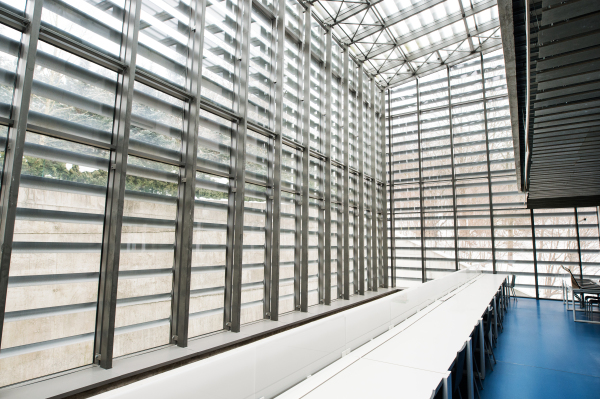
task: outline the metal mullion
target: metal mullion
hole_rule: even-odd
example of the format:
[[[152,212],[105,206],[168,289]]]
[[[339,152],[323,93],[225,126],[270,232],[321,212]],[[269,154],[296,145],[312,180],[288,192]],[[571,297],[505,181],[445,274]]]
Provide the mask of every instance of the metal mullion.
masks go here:
[[[271,311],[273,286],[278,285],[279,281],[278,272],[276,281],[272,280],[273,228],[274,207],[275,153],[276,137],[269,136],[268,141],[267,168],[267,185],[265,239],[265,252],[264,257],[265,261],[264,274],[263,316],[263,318],[271,318]],[[281,62],[277,63],[277,56],[284,53],[277,53],[278,37],[277,32],[279,20],[277,16],[271,19],[271,29],[275,31],[271,39],[271,65],[284,64]],[[270,93],[270,101],[269,105],[270,115],[275,115],[276,87],[278,76],[279,71],[275,68],[271,68],[270,78],[271,80]],[[275,121],[269,120],[269,126],[274,126],[270,124]]]
[[[124,23],[120,58],[127,67],[124,73],[119,76],[115,106],[115,119],[113,125],[113,143],[115,150],[111,151],[102,245],[94,350],[94,362],[107,369],[112,367],[116,309],[118,276],[120,256],[120,251],[127,163],[135,73],[136,58],[141,9],[141,0],[128,0],[125,5]]]
[[[372,284],[371,289],[378,292],[379,282],[378,257],[377,240],[377,184],[375,180],[376,174],[376,138],[375,109],[374,105],[375,95],[375,80],[371,78],[371,91],[370,96],[371,100],[369,105],[371,109],[371,133],[371,175],[372,179],[371,186],[371,192],[372,202],[371,206],[372,226],[371,240],[372,270]]]
[[[452,187],[453,207],[454,229],[455,260],[455,270],[458,271],[459,269],[458,222],[457,215],[457,206],[456,183],[456,173],[454,161],[454,141],[452,117],[451,87],[451,85],[449,66],[446,69],[447,73],[447,82],[449,119],[450,137],[451,162],[452,174]]]
[[[393,163],[392,156],[392,118],[390,114],[387,119],[388,123],[388,164],[390,192],[389,191],[390,209],[390,236],[391,258],[391,280],[392,288],[396,288],[396,266],[395,233],[395,217],[394,194],[395,189],[394,184],[393,171],[392,167]],[[388,111],[391,112],[391,90],[387,89],[388,105]],[[383,121],[385,124],[385,104],[382,104]],[[386,186],[387,188],[387,181]]]
[[[245,193],[245,170],[246,138],[248,128],[247,111],[249,75],[250,30],[252,7],[252,0],[243,0],[238,10],[238,28],[236,38],[237,43],[242,43],[236,50],[237,69],[238,97],[237,110],[240,120],[233,138],[231,157],[235,164],[232,168],[232,175],[230,181],[229,212],[233,212],[232,218],[228,218],[228,231],[234,233],[228,243],[228,261],[226,265],[224,326],[234,332],[239,332],[241,323],[241,305],[243,250],[244,205]]]
[[[301,259],[300,282],[300,310],[307,313],[308,303],[308,252],[309,230],[309,182],[310,144],[310,76],[311,54],[311,6],[307,4],[304,14],[304,39],[302,44],[303,64],[303,102],[302,125],[302,141],[304,145],[302,160],[302,196],[301,215],[302,219],[301,230]]]
[[[195,197],[198,136],[200,125],[200,108],[203,44],[205,20],[205,2],[192,2],[190,9],[191,15],[190,19],[191,23],[187,62],[187,82],[186,87],[193,96],[192,100],[188,103],[188,112],[184,113],[185,118],[184,135],[181,147],[182,161],[184,165],[180,169],[181,182],[179,183],[175,248],[175,263],[174,263],[170,342],[186,348],[188,338],[189,310],[192,260]]]
[[[381,187],[382,198],[381,207],[381,229],[382,251],[382,279],[384,288],[390,288],[390,283],[389,281],[390,275],[388,268],[389,257],[388,256],[387,229],[387,215],[388,215],[386,202],[387,194],[387,185],[383,182],[378,182]],[[385,180],[385,168],[386,164],[385,157],[386,152],[385,137],[385,93],[380,90],[380,111],[379,116],[380,130],[377,132],[380,134],[382,155],[380,167]]]
[[[463,6],[462,1],[459,1],[460,11],[462,15],[462,19],[464,27],[468,37],[468,41],[471,53],[475,52],[475,49],[473,43],[472,38],[469,32],[469,28],[467,23],[465,11]],[[473,13],[470,15],[474,15]]]
[[[294,244],[295,248],[294,259],[294,309],[300,310],[300,278],[301,264],[300,260],[301,254],[301,237],[302,209],[302,164],[303,164],[301,152],[299,157],[297,152],[296,154],[296,187],[300,190],[296,192],[295,203],[295,237]]]
[[[580,272],[580,280],[583,280],[582,264],[581,249],[580,234],[579,227],[578,212],[577,207],[574,207],[575,227],[576,227],[577,247],[578,257]]]
[[[16,72],[17,79],[15,84],[11,107],[13,124],[9,127],[6,141],[5,156],[0,197],[0,337],[1,342],[5,315],[10,265],[18,200],[29,108],[30,104],[41,20],[43,1],[39,0],[29,0],[26,4],[25,15],[29,21],[22,33]]]
[[[356,295],[359,291],[358,285],[359,275],[359,270],[357,260],[359,257],[358,234],[357,233],[357,219],[362,216],[358,216],[358,206],[350,206],[353,210],[353,216],[354,220],[353,227],[353,238],[352,243],[353,243],[352,247],[353,257],[353,269],[352,273],[353,279],[353,290]]]
[[[324,237],[325,199],[324,188],[322,188],[322,195],[319,199],[318,214],[317,220],[318,226],[318,304],[324,304],[325,276],[325,259],[324,252],[325,248]],[[310,155],[318,160],[319,169],[317,175],[320,185],[324,185],[324,166],[320,161],[326,161],[323,155],[313,150],[309,149]],[[319,128],[319,133],[321,146],[324,146],[323,141],[324,137],[323,136],[326,115],[322,112],[320,113]],[[323,79],[327,80],[325,73],[324,61],[319,64],[320,71],[319,88],[319,95],[321,95],[321,88],[325,83]]]
[[[324,187],[323,190],[325,197],[325,245],[325,261],[323,271],[324,290],[323,295],[323,304],[327,305],[331,305],[331,129],[332,125],[331,118],[331,109],[333,85],[332,67],[333,57],[332,53],[333,39],[333,31],[328,29],[325,45],[325,100],[326,102],[325,109],[325,173],[323,183]]]
[[[276,37],[277,42],[276,51],[276,56],[279,60],[276,62],[275,111],[275,131],[277,135],[274,139],[273,180],[273,214],[272,233],[271,270],[271,276],[265,276],[265,280],[270,277],[271,281],[270,316],[271,320],[277,321],[279,310],[279,288],[280,254],[281,238],[280,234],[281,228],[281,211],[282,199],[281,190],[282,147],[283,115],[284,114],[283,93],[284,73],[285,69],[283,60],[285,49],[285,22],[286,18],[285,5],[283,1],[277,2]]]
[[[356,238],[357,233],[356,229],[358,228],[358,262],[355,261],[355,269],[358,269],[358,293],[364,296],[365,288],[365,231],[364,186],[365,185],[364,172],[364,127],[363,114],[364,100],[363,85],[364,67],[362,63],[359,65],[357,90],[358,118],[357,144],[358,152],[358,175],[357,179],[358,185],[358,214],[359,222],[357,227],[355,217],[354,234]],[[368,289],[371,281],[370,269],[367,273]],[[355,280],[355,291],[357,289]]]
[[[599,245],[600,243],[600,206],[597,206],[596,209],[597,225],[598,229]]]
[[[533,209],[530,209],[530,217],[531,223],[532,239],[533,255],[534,271],[535,291],[536,299],[539,299],[539,292],[538,275],[537,254],[537,250],[535,230],[535,224],[534,213]]]
[[[485,127],[486,147],[487,172],[488,174],[488,187],[489,209],[491,232],[492,258],[493,274],[497,274],[496,267],[495,238],[493,208],[492,187],[489,144],[489,138],[487,114],[487,105],[485,93],[485,76],[483,58],[483,54],[480,54],[480,58],[481,78],[483,98],[482,100],[483,104],[483,110]]]
[[[421,261],[422,277],[421,279],[424,284],[427,281],[426,274],[425,247],[424,226],[423,185],[422,170],[422,159],[421,139],[420,102],[419,83],[419,79],[416,79],[417,104],[417,134],[418,154],[419,194],[419,200],[421,240]]]
[[[325,137],[324,150],[325,154],[324,181],[324,225],[324,283],[323,302],[326,306],[331,304],[331,169],[332,165],[331,154],[331,140],[332,120],[331,116],[332,102],[332,29],[329,29],[326,34],[325,88],[325,99],[326,103],[325,116]]]
[[[343,291],[343,258],[344,260],[343,218],[344,203],[342,197],[342,201],[338,205],[336,210],[337,212],[337,256],[336,269],[337,273],[336,277],[337,293],[337,298],[341,298]],[[338,194],[341,187],[343,192],[343,182],[342,180],[341,185],[339,181],[340,176],[343,181],[344,174],[344,167],[342,166],[338,168]],[[343,196],[343,193],[338,195]]]
[[[350,175],[349,154],[349,63],[349,48],[345,46],[343,58],[343,75],[344,73],[342,92],[343,90],[343,103],[344,111],[343,115],[344,139],[344,151],[343,200],[343,267],[343,275],[338,277],[338,293],[343,292],[344,299],[349,299],[349,231],[349,179]],[[343,277],[343,291],[340,283]]]

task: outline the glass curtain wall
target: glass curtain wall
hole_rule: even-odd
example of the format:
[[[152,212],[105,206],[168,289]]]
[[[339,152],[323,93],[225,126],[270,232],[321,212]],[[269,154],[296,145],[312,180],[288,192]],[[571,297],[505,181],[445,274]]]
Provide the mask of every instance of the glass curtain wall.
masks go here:
[[[362,75],[363,87],[358,87],[359,64],[304,7],[294,0],[216,0],[208,2],[197,0],[44,0],[0,1],[0,152],[5,190],[0,199],[8,227],[0,231],[11,256],[1,256],[0,271],[9,278],[0,285],[0,302],[7,302],[1,320],[0,387],[92,364],[108,368],[125,355],[169,345],[185,347],[189,341],[217,332],[240,332],[248,322],[275,320],[281,314],[344,297],[344,273],[350,272],[349,296],[357,291],[358,230],[363,220],[370,249],[386,233],[380,218],[375,231],[370,216],[383,214],[384,197],[373,198],[371,186],[382,189],[385,170],[382,111],[377,103],[382,97],[371,76]],[[363,115],[365,172],[358,174],[358,115]],[[376,251],[366,250],[368,267],[383,264],[381,244]],[[331,258],[325,259],[325,226],[331,224]],[[41,33],[38,41],[21,35],[27,25]],[[308,237],[308,259],[301,259],[303,237]],[[348,259],[343,259],[345,234],[351,243]],[[303,180],[303,158],[308,157],[308,179]],[[308,225],[302,226],[302,209],[308,209]],[[308,196],[302,196],[303,181],[308,181]],[[371,137],[378,147],[374,159],[371,150]],[[330,286],[326,288],[324,274],[331,273]],[[41,23],[35,23],[34,12],[41,12]],[[30,90],[32,95],[22,99],[19,93]],[[350,165],[350,183],[343,178]],[[365,187],[365,195],[359,199],[359,186]],[[357,212],[362,202],[368,214]],[[330,199],[324,184],[330,182]]]
[[[391,130],[386,126],[386,147],[392,161],[387,172],[393,199],[388,208],[393,213],[397,286],[405,287],[439,277],[462,268],[472,268],[490,272],[515,274],[518,294],[524,296],[559,299],[562,281],[567,275],[562,266],[583,277],[600,275],[598,208],[526,210],[524,195],[517,190],[503,54],[498,50],[447,68],[392,89],[386,99],[386,108],[391,114]]]

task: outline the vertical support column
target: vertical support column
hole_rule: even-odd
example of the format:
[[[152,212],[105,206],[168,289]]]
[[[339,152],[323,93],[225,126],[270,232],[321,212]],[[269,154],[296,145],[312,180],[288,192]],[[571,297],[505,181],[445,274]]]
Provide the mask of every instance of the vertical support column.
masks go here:
[[[418,151],[419,189],[419,201],[421,233],[421,252],[422,274],[422,281],[424,284],[427,280],[426,273],[425,244],[425,225],[423,193],[422,163],[421,138],[420,109],[420,96],[419,79],[416,80],[417,104],[417,121],[418,147]]]
[[[358,227],[355,219],[354,232],[354,236],[358,238],[358,262],[355,258],[355,268],[358,268],[358,281],[355,281],[355,289],[358,284],[358,291],[360,295],[364,295],[365,289],[365,228],[364,187],[365,183],[364,164],[364,125],[363,116],[364,98],[363,87],[364,65],[360,63],[358,71],[357,104],[357,115],[358,119],[357,134],[358,164],[358,169],[359,175],[357,176],[358,190]],[[372,280],[371,271],[367,270],[367,289],[370,289]]]
[[[485,128],[486,152],[488,183],[489,212],[490,218],[491,243],[492,249],[493,274],[497,274],[496,265],[495,236],[493,209],[493,205],[492,182],[491,177],[489,136],[488,129],[487,111],[486,96],[485,92],[486,88],[485,83],[485,76],[483,60],[483,55],[480,53],[480,61],[481,75],[483,99],[483,108]]]
[[[273,251],[274,200],[275,180],[275,149],[278,136],[281,136],[281,129],[275,132],[275,136],[269,137],[268,142],[267,164],[266,213],[265,238],[264,290],[263,301],[263,318],[270,319],[271,317],[272,294],[273,286],[279,284],[279,270],[277,270],[277,280],[273,279],[272,263]],[[271,28],[274,33],[271,38],[271,64],[276,68],[271,68],[270,73],[271,84],[269,88],[270,99],[269,106],[270,114],[274,116],[269,120],[269,126],[275,126],[276,120],[275,116],[277,112],[276,108],[277,94],[278,68],[283,62],[276,62],[280,54],[283,61],[283,53],[278,53],[278,38],[281,37],[279,41],[283,41],[285,37],[285,30],[283,36],[279,36],[278,27],[279,20],[278,13],[281,7],[277,1],[275,5],[276,8],[275,15],[271,22]],[[278,298],[278,292],[276,298]]]
[[[474,375],[473,358],[472,341],[469,336],[466,343],[466,348],[467,352],[466,353],[467,385],[467,399],[474,399]]]
[[[112,367],[113,350],[120,251],[126,177],[127,161],[136,62],[138,37],[141,9],[141,0],[127,0],[124,9],[125,14],[120,58],[126,66],[126,70],[119,76],[115,106],[115,119],[113,125],[113,135],[112,142],[115,148],[110,155],[110,164],[104,223],[97,309],[94,348],[94,362],[104,368],[108,369]]]
[[[325,114],[325,131],[324,154],[326,158],[325,162],[324,179],[324,233],[324,283],[323,302],[326,306],[331,304],[331,141],[332,119],[331,115],[332,103],[332,29],[329,29],[326,34],[325,79],[325,99],[326,103]]]
[[[0,198],[0,337],[1,341],[5,314],[8,283],[17,207],[26,132],[38,43],[43,2],[42,0],[28,0],[26,4],[25,16],[29,21],[21,37],[19,56],[17,61],[16,80],[11,108],[13,124],[8,130]]]
[[[301,251],[300,295],[300,304],[302,312],[307,312],[308,302],[308,255],[309,233],[309,167],[310,157],[309,153],[310,145],[310,76],[311,54],[311,22],[312,18],[310,5],[306,3],[306,8],[304,12],[303,64],[303,87],[302,140],[303,144],[302,169],[302,202]]]
[[[390,191],[389,195],[390,205],[390,236],[391,258],[391,279],[392,287],[396,288],[396,253],[395,246],[396,248],[395,235],[395,225],[394,186],[394,178],[392,166],[393,164],[392,147],[393,143],[392,138],[392,128],[391,105],[391,92],[388,88],[387,92],[388,100],[388,170],[390,182]],[[382,104],[382,112],[384,116],[384,122],[385,120],[385,109]]]
[[[457,206],[456,183],[456,174],[454,162],[455,157],[454,150],[453,128],[452,115],[451,86],[450,73],[448,65],[446,69],[447,73],[448,103],[449,115],[450,142],[451,156],[452,184],[453,208],[454,239],[455,253],[455,270],[459,271],[459,252],[458,229]]]
[[[233,213],[232,224],[227,227],[233,231],[233,241],[228,249],[232,256],[231,268],[226,269],[225,295],[225,328],[229,327],[232,332],[239,332],[241,324],[241,305],[243,250],[244,216],[245,181],[245,165],[247,126],[247,109],[249,74],[249,59],[250,31],[252,4],[252,0],[242,0],[239,12],[239,19],[241,27],[237,36],[241,44],[236,51],[236,62],[239,66],[238,83],[237,109],[240,118],[231,157],[235,160],[235,166],[232,170],[230,188],[233,199]]]
[[[263,318],[270,318],[271,304],[271,287],[272,261],[271,257],[272,253],[273,217],[273,195],[274,177],[273,173],[274,157],[274,137],[268,137],[267,170],[266,204],[265,209],[265,241],[264,260],[265,260],[263,272],[264,280],[263,303]],[[276,43],[272,43],[272,48],[276,48]]]
[[[302,232],[302,188],[302,156],[298,154],[296,149],[296,173],[295,186],[298,191],[296,191],[295,204],[295,228],[296,226],[294,245],[295,249],[294,254],[294,310],[301,310],[300,302],[301,298],[300,293],[301,258]]]
[[[582,261],[581,250],[580,235],[579,226],[578,211],[576,206],[574,209],[574,211],[576,230],[577,242],[578,260],[580,271],[580,280],[583,280]]]
[[[325,189],[324,185],[325,179],[325,165],[328,159],[324,158],[318,160],[319,167],[318,172],[318,178],[322,187],[322,195],[319,200],[317,219],[318,229],[318,304],[324,304],[325,277],[325,242],[324,238],[325,202]],[[326,140],[325,135],[325,122],[326,116],[323,109],[324,107],[323,103],[329,100],[323,98],[325,84],[326,86],[325,67],[324,61],[319,64],[321,75],[319,79],[319,95],[321,98],[321,109],[319,121],[320,150],[323,154]]]
[[[271,277],[270,319],[276,321],[278,321],[280,256],[281,238],[280,232],[281,228],[281,178],[282,156],[283,108],[283,92],[285,64],[284,63],[285,41],[285,20],[286,14],[284,1],[277,1],[276,37],[276,55],[277,59],[276,66],[275,91],[275,128],[273,170],[273,219],[272,230]]]
[[[174,270],[171,328],[171,343],[175,343],[182,348],[187,346],[188,334],[190,290],[192,258],[195,194],[197,155],[201,90],[202,64],[205,12],[205,2],[191,2],[190,35],[188,43],[187,78],[186,86],[193,97],[187,105],[187,111],[185,117],[184,136],[181,147],[182,161],[185,166],[180,168],[181,181],[179,185],[178,198],[177,223]]]
[[[337,205],[337,274],[336,278],[337,290],[337,298],[341,298],[343,293],[343,273],[344,258],[345,250],[344,252],[343,226],[344,228],[343,219],[344,221],[343,214],[343,198],[342,203]],[[339,176],[342,180],[338,185],[338,189],[342,191],[341,194],[338,190],[338,192],[339,197],[342,198],[343,194],[343,179],[344,175],[342,170],[341,176]]]
[[[597,206],[597,224],[598,230],[599,244],[600,242],[600,206]]]
[[[534,213],[533,209],[530,209],[531,230],[532,234],[533,261],[534,265],[534,271],[535,291],[536,299],[539,299],[538,271],[537,256],[537,250],[535,230],[535,224]]]
[[[343,53],[343,80],[342,84],[343,100],[344,156],[343,195],[343,287],[343,298],[348,300],[350,295],[349,290],[349,177],[350,173],[349,168],[349,48],[345,47]]]
[[[372,179],[371,190],[372,202],[371,209],[372,223],[371,227],[372,231],[371,237],[372,265],[372,290],[377,291],[380,284],[379,278],[378,257],[377,221],[377,203],[376,162],[376,134],[377,132],[375,120],[375,108],[374,104],[375,98],[375,83],[374,79],[371,79],[370,100],[371,116],[371,175]]]
[[[380,91],[380,111],[378,116],[380,120],[380,129],[378,132],[381,136],[381,151],[382,155],[380,167],[382,176],[382,191],[381,228],[382,232],[381,234],[383,249],[383,271],[382,269],[384,288],[390,288],[388,265],[389,260],[388,253],[388,248],[387,237],[388,233],[387,226],[387,210],[386,201],[387,195],[386,172],[386,159],[385,122],[385,95],[384,91]]]

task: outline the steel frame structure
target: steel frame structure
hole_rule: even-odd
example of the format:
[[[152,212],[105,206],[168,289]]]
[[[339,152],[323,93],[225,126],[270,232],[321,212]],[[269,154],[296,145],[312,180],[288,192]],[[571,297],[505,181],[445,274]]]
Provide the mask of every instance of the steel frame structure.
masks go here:
[[[395,11],[389,9],[392,5],[378,0],[338,1],[327,1],[314,0],[306,2],[314,5],[316,17],[323,26],[331,28],[340,44],[349,46],[356,61],[365,63],[365,71],[370,75],[376,77],[377,83],[383,89],[393,87],[415,78],[443,69],[447,65],[461,62],[480,52],[492,51],[501,47],[501,41],[499,37],[499,22],[496,9],[497,0],[489,0],[476,3],[464,1],[442,0],[423,0],[404,8],[397,2]],[[437,41],[424,46],[419,43],[423,39],[428,42]],[[454,31],[450,35],[441,32],[450,28]],[[464,31],[458,29],[457,24],[461,24]]]
[[[241,0],[236,15],[239,28],[236,32],[234,102],[232,110],[219,107],[201,97],[206,2],[192,0],[190,14],[191,29],[187,41],[184,87],[178,87],[159,75],[136,68],[142,0],[126,0],[121,49],[118,57],[112,57],[64,36],[41,23],[43,0],[28,0],[25,12],[20,13],[0,5],[1,23],[22,31],[15,92],[11,117],[0,119],[0,124],[9,127],[1,197],[2,206],[0,280],[0,338],[2,334],[9,281],[11,254],[26,130],[33,128],[27,121],[38,39],[62,50],[118,73],[112,143],[108,146],[89,141],[81,141],[110,150],[108,189],[103,227],[93,358],[95,363],[104,368],[112,368],[122,231],[128,156],[134,154],[159,162],[166,162],[162,157],[139,154],[129,147],[135,81],[184,102],[183,131],[179,161],[167,161],[179,169],[171,306],[169,325],[169,343],[182,347],[188,346],[194,214],[197,172],[228,179],[227,206],[227,234],[223,314],[223,329],[235,332],[242,330],[243,287],[245,188],[247,183],[264,187],[266,192],[265,254],[262,309],[264,319],[278,320],[280,293],[282,192],[295,195],[297,224],[294,270],[294,308],[306,313],[309,305],[308,266],[309,234],[309,160],[323,160],[322,181],[324,185],[319,238],[319,300],[328,306],[335,298],[331,298],[331,181],[332,165],[343,169],[341,216],[338,220],[343,245],[338,245],[337,285],[339,298],[350,299],[349,242],[349,190],[350,174],[357,175],[360,188],[370,180],[373,200],[371,208],[372,250],[372,287],[356,287],[359,294],[387,286],[387,224],[378,227],[378,214],[384,222],[388,211],[379,208],[376,195],[378,187],[386,196],[385,183],[376,177],[385,167],[385,155],[381,165],[376,162],[376,135],[385,144],[384,94],[376,85],[375,79],[364,74],[364,78],[371,80],[370,104],[363,102],[361,85],[359,107],[371,107],[371,167],[369,171],[350,168],[348,154],[349,85],[348,80],[351,54],[348,46],[343,46],[342,94],[344,150],[342,163],[331,159],[331,103],[332,79],[338,79],[332,68],[332,47],[337,40],[331,28],[326,30],[326,52],[321,67],[325,74],[325,96],[323,136],[324,153],[310,147],[310,57],[321,58],[311,47],[311,27],[316,15],[306,3],[303,18],[304,34],[301,39],[287,26],[284,0],[278,1],[272,9],[255,0]],[[272,21],[274,34],[272,82],[272,130],[249,119],[250,29],[253,8]],[[284,119],[284,39],[287,35],[302,44],[302,142],[290,140],[282,134]],[[201,111],[235,123],[231,139],[230,174],[198,163],[198,133]],[[268,142],[268,180],[261,182],[246,174],[248,132],[259,134]],[[282,187],[282,150],[295,149],[299,154],[296,181],[299,192]],[[375,107],[375,91],[380,91],[381,107]],[[68,141],[74,138],[59,131],[53,134]],[[377,241],[383,241],[383,251],[377,249]],[[356,213],[364,226],[363,211]],[[361,195],[359,208],[364,209],[364,199]],[[381,120],[381,129],[377,130],[375,120]],[[363,63],[358,61],[361,79]],[[376,266],[383,262],[383,271]]]
[[[503,272],[531,279],[531,283],[516,284],[531,290],[537,299],[542,297],[541,290],[561,288],[541,283],[540,279],[559,277],[557,272],[540,271],[540,265],[551,266],[568,265],[579,278],[591,278],[600,264],[588,257],[599,251],[592,249],[599,243],[592,243],[600,234],[598,207],[593,209],[569,208],[548,211],[527,209],[524,202],[515,205],[508,200],[497,200],[493,197],[507,195],[496,188],[496,181],[500,180],[499,185],[508,183],[504,175],[513,177],[512,169],[505,172],[492,168],[498,148],[493,145],[501,139],[491,135],[497,130],[493,125],[495,117],[488,116],[496,106],[493,101],[507,101],[508,95],[489,95],[491,78],[487,75],[492,69],[486,69],[486,62],[483,55],[479,55],[472,63],[478,70],[469,84],[479,88],[467,93],[481,92],[478,99],[465,101],[455,100],[459,96],[452,90],[468,84],[451,83],[451,69],[447,67],[446,76],[435,81],[441,86],[435,86],[444,105],[422,108],[423,96],[421,92],[422,79],[418,79],[409,93],[416,93],[411,104],[414,111],[406,112],[393,112],[387,123],[386,141],[388,157],[387,185],[390,189],[388,206],[392,211],[388,218],[390,239],[392,251],[392,274],[400,272],[396,285],[405,284],[409,280],[426,282],[431,279],[429,272],[451,272],[459,268],[461,262],[469,262],[459,251],[470,251],[460,243],[470,239],[460,234],[462,229],[470,229],[459,224],[466,205],[459,204],[460,198],[468,197],[463,190],[467,187],[481,186],[483,191],[474,196],[485,197],[485,205],[473,208],[467,208],[467,212],[480,212],[475,218],[483,223],[472,228],[489,229],[489,248],[490,258],[485,260],[491,273]],[[451,204],[442,206],[450,210],[453,227],[440,227],[453,231],[452,245],[441,248],[433,248],[426,244],[426,215],[436,206],[424,204],[423,185],[430,181],[424,175],[422,142],[427,140],[422,135],[423,113],[446,111],[448,115],[439,118],[448,119],[448,125],[439,129],[448,129],[448,144],[435,147],[439,150],[447,148],[450,160],[443,168],[451,168],[451,172],[434,182],[444,182],[448,194],[438,195],[439,199]],[[458,178],[456,170],[459,166],[455,162],[457,148],[465,148],[465,132],[462,141],[457,143],[453,112],[459,108],[480,106],[479,110],[470,112],[480,117],[481,130],[477,145],[481,146],[481,160],[470,163],[481,168],[480,172]],[[531,260],[515,260],[514,264],[531,264],[531,271],[512,270],[501,267],[501,263],[507,263],[506,256],[500,255],[509,251],[506,243],[497,244],[510,239],[496,232],[506,228],[501,218],[515,218],[523,221],[514,226],[528,236],[514,239],[531,242],[531,248],[516,247],[513,251],[531,253]],[[414,153],[410,160],[394,157],[403,153],[401,140],[404,133],[394,133],[395,121],[414,115],[415,122],[410,133],[418,138],[414,142]],[[413,229],[420,234],[410,238],[416,242],[420,239],[420,246],[415,246],[414,251],[420,251],[420,256],[399,253],[398,244],[406,227],[401,222],[412,217],[421,224]],[[440,260],[433,255],[427,255],[430,250],[445,250],[455,254],[447,259],[452,262],[454,267],[431,270],[427,262]],[[397,194],[401,187],[415,186],[410,201],[418,202],[418,209],[413,210],[408,204],[405,210],[398,204],[403,198]],[[572,247],[553,249],[545,242],[553,240],[572,243]],[[407,173],[401,165],[409,161],[417,165],[414,169],[407,165],[406,170],[413,171],[418,177],[401,177],[401,173]],[[562,252],[567,255],[555,261],[544,258],[545,254]],[[387,92],[388,110],[393,109],[392,98],[394,93],[393,89]],[[401,264],[410,261],[419,261],[420,267],[412,267]],[[563,218],[561,224],[548,222],[549,217]],[[410,94],[397,94],[408,100]],[[506,149],[512,156],[512,147]],[[463,191],[458,193],[459,182]],[[590,218],[593,222],[581,223]],[[486,182],[478,182],[479,176]],[[512,141],[511,137],[501,138]],[[507,113],[505,119],[511,118]]]

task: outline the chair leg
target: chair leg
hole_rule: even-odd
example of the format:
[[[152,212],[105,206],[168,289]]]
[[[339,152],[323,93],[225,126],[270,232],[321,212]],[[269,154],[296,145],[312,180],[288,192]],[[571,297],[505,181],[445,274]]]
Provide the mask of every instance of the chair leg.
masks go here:
[[[490,343],[489,340],[486,343],[487,350],[489,350],[488,355],[489,361],[490,359],[490,364],[492,371],[494,370],[493,365],[496,364],[496,361],[494,353]],[[493,358],[493,363],[492,365],[492,360]]]
[[[497,363],[495,358],[495,354],[494,354],[492,346],[490,344],[490,351],[495,364]]]
[[[482,390],[483,390],[483,386],[481,376],[481,374],[477,365],[477,363],[474,359],[473,363],[475,368],[476,375],[475,384],[476,388],[477,386],[477,385],[476,381],[478,380]]]

